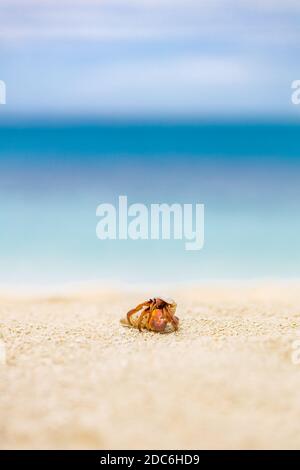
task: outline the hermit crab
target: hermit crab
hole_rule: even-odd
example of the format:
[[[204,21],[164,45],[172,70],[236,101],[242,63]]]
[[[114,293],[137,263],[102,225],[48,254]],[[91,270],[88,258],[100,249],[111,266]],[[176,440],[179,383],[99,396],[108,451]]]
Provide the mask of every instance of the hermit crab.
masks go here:
[[[125,326],[138,328],[140,330],[145,329],[156,332],[164,333],[178,330],[179,319],[175,315],[177,306],[176,302],[170,299],[159,298],[157,297],[141,303],[127,313],[126,318],[121,319],[121,324]]]

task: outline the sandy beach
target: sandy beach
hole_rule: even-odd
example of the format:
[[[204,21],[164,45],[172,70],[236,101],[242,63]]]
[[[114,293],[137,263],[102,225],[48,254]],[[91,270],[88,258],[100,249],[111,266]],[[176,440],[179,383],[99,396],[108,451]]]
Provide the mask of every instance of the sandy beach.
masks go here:
[[[300,328],[300,282],[264,282],[245,283],[226,282],[193,284],[160,288],[159,293],[176,299],[181,323],[179,332],[166,335],[138,331],[122,327],[118,321],[128,309],[159,291],[150,289],[87,285],[47,292],[31,292],[0,289],[0,337],[7,356],[0,366],[0,445],[2,449],[72,449],[76,448],[107,449],[178,449],[224,449],[300,448],[300,366],[292,362],[292,345]]]

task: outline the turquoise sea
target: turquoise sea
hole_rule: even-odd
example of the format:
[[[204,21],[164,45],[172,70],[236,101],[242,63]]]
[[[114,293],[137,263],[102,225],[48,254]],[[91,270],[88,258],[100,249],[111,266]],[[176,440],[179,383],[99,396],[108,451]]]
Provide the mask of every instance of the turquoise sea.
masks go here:
[[[287,123],[211,123],[143,122],[110,123],[73,121],[56,123],[50,122],[11,123],[0,128],[0,283],[41,283],[97,279],[132,281],[160,280],[166,282],[175,280],[212,279],[285,278],[300,277],[300,227],[299,214],[300,192],[300,125]],[[185,252],[183,240],[101,241],[96,238],[96,206],[103,202],[117,204],[118,195],[128,195],[128,203],[205,203],[205,244],[202,251]]]

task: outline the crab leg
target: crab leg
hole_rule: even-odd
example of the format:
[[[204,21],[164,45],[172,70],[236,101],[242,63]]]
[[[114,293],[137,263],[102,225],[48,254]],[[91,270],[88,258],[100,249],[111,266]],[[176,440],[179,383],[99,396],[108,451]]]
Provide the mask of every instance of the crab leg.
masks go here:
[[[149,310],[150,310],[148,306],[147,308],[143,310],[138,320],[138,322],[137,326],[139,330],[140,332],[142,328],[142,321],[145,316],[145,315],[149,314]]]
[[[149,316],[147,322],[147,328],[148,330],[152,329],[150,327],[150,322],[152,315],[153,312],[156,308],[156,304],[154,301],[150,307],[149,312]]]
[[[131,316],[138,312],[139,311],[144,307],[148,307],[152,303],[149,301],[142,303],[138,305],[138,306],[131,310],[127,313],[127,319],[129,324],[133,326],[134,326],[131,321]]]

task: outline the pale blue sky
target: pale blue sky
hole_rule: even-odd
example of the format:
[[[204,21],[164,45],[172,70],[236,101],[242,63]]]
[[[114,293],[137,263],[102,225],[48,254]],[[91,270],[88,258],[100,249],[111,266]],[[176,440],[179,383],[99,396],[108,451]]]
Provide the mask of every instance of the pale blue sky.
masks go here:
[[[33,115],[74,116],[195,116],[206,117],[243,116],[300,117],[300,107],[291,106],[291,81],[300,78],[299,64],[300,48],[300,2],[296,0],[245,0],[241,2],[229,0],[37,0],[0,0],[0,79],[5,80],[7,87],[7,106],[0,109],[0,120],[13,116]]]

